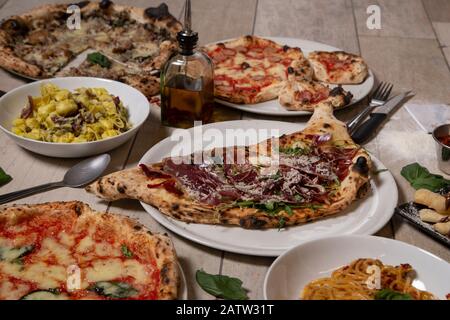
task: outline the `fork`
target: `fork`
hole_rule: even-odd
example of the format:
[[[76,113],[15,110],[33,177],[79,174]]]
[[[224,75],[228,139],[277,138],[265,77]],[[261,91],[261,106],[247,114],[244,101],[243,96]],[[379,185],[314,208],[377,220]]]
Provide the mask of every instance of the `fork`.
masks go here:
[[[383,105],[388,99],[393,87],[393,84],[385,82],[381,82],[375,90],[372,95],[368,106],[359,113],[347,123],[347,128],[350,135],[353,134],[362,121],[377,107]]]

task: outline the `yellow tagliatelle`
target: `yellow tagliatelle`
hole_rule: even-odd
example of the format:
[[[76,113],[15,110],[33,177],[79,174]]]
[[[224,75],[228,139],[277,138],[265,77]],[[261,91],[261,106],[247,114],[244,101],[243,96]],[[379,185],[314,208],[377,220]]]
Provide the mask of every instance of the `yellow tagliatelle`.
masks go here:
[[[75,143],[95,141],[115,136],[127,131],[132,127],[128,119],[128,112],[119,98],[112,95],[104,88],[80,88],[72,92],[52,84],[44,84],[41,88],[41,97],[28,97],[28,103],[18,118],[13,121],[12,132],[20,136],[36,140],[51,142]]]

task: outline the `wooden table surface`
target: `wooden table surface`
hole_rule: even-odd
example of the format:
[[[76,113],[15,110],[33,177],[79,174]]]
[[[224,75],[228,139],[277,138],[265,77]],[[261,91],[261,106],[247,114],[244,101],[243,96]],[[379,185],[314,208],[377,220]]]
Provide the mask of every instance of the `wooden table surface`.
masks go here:
[[[422,104],[424,108],[432,104],[450,104],[450,0],[227,0],[192,0],[193,26],[199,33],[201,44],[247,34],[293,37],[321,42],[352,52],[361,54],[379,79],[393,82],[397,91],[411,89],[417,94],[408,103]],[[438,172],[432,137],[421,129],[403,107],[393,115],[376,137],[364,146],[373,154],[392,172],[399,187],[399,203],[411,200],[414,191],[399,173],[404,165],[417,161],[429,168],[431,172]],[[212,299],[195,283],[195,271],[201,268],[210,273],[231,275],[242,279],[251,299],[262,298],[263,278],[273,259],[241,255],[211,249],[172,234],[180,262],[188,280],[189,299]],[[1,189],[1,194],[62,178],[65,171],[79,160],[50,158],[34,154],[19,147],[4,134],[0,134],[0,166],[15,179]],[[145,125],[130,142],[111,152],[112,160],[107,173],[136,166],[142,155],[156,143],[171,134],[171,129],[160,126],[159,108],[152,107],[151,114]],[[65,188],[23,199],[20,203],[32,203],[63,200],[79,200],[87,202],[96,209],[109,211],[133,217],[154,231],[166,231],[145,212],[137,201],[102,202],[82,190]],[[420,247],[450,261],[450,250],[417,230],[399,218],[395,217],[376,235],[397,239]],[[16,14],[35,6],[60,0],[0,0],[0,19]],[[241,119],[275,119],[223,108],[216,110],[215,117],[217,121]],[[371,4],[378,4],[381,9],[382,30],[369,30],[366,26],[366,8]],[[9,90],[25,83],[23,79],[0,70],[0,90]],[[167,0],[171,13],[178,18],[182,16],[184,0]],[[115,0],[121,3],[144,7],[159,4],[159,0]],[[364,102],[356,106],[337,113],[338,118],[346,120],[363,107]],[[282,118],[286,121],[305,122],[307,117]]]

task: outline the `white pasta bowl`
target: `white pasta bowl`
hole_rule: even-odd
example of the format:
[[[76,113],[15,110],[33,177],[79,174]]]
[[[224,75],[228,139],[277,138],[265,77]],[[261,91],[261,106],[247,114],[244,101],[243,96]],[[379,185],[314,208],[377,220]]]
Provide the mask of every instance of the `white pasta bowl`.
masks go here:
[[[276,259],[267,272],[264,283],[264,298],[271,300],[299,300],[302,289],[310,282],[320,278],[329,277],[333,271],[359,258],[369,258],[381,260],[384,264],[397,265],[404,263],[410,264],[416,272],[413,284],[417,289],[429,291],[441,299],[446,299],[446,293],[450,293],[450,264],[444,260],[424,250],[400,241],[380,237],[353,235],[349,236],[339,236],[323,238],[305,243],[292,248]]]
[[[133,137],[148,117],[150,110],[150,105],[146,97],[139,91],[128,85],[116,81],[104,79],[87,77],[66,77],[42,80],[27,84],[10,91],[0,98],[0,129],[20,146],[35,153],[53,157],[69,158],[84,157],[106,152],[111,150],[123,144]],[[104,88],[111,94],[119,97],[125,107],[128,111],[129,121],[132,125],[131,129],[116,136],[96,141],[76,143],[59,143],[38,141],[20,136],[15,134],[11,131],[13,120],[19,117],[22,109],[26,106],[29,96],[35,97],[40,95],[40,89],[41,85],[47,83],[51,83],[56,85],[61,88],[67,89],[71,91],[81,87],[90,88]]]

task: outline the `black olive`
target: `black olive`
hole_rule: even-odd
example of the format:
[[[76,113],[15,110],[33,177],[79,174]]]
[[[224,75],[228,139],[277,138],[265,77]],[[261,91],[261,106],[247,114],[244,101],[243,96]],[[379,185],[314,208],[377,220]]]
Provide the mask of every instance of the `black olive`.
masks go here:
[[[293,67],[288,67],[287,70],[288,74],[292,74],[296,72],[295,71]]]
[[[241,65],[242,69],[244,70],[248,68],[250,68],[250,66],[247,62],[243,62]]]
[[[291,48],[289,46],[285,45],[283,47],[283,51],[285,52],[289,50]]]
[[[343,88],[340,86],[338,86],[334,88],[330,91],[329,95],[334,97],[335,96],[339,95],[343,93]]]
[[[91,2],[89,1],[82,1],[75,4],[76,5],[80,8],[82,8],[86,6]]]
[[[113,2],[109,0],[103,0],[99,3],[99,7],[102,9],[108,9]]]
[[[353,167],[353,171],[360,173],[362,175],[367,175],[369,171],[368,163],[366,158],[362,156],[359,156],[357,160]]]
[[[150,18],[160,19],[168,16],[169,14],[169,12],[167,4],[163,3],[156,7],[151,7],[146,9],[145,11],[145,15],[146,15]]]
[[[0,28],[4,30],[13,34],[17,34],[22,35],[26,34],[29,30],[28,26],[24,23],[23,22],[16,19],[8,19],[1,24]]]

